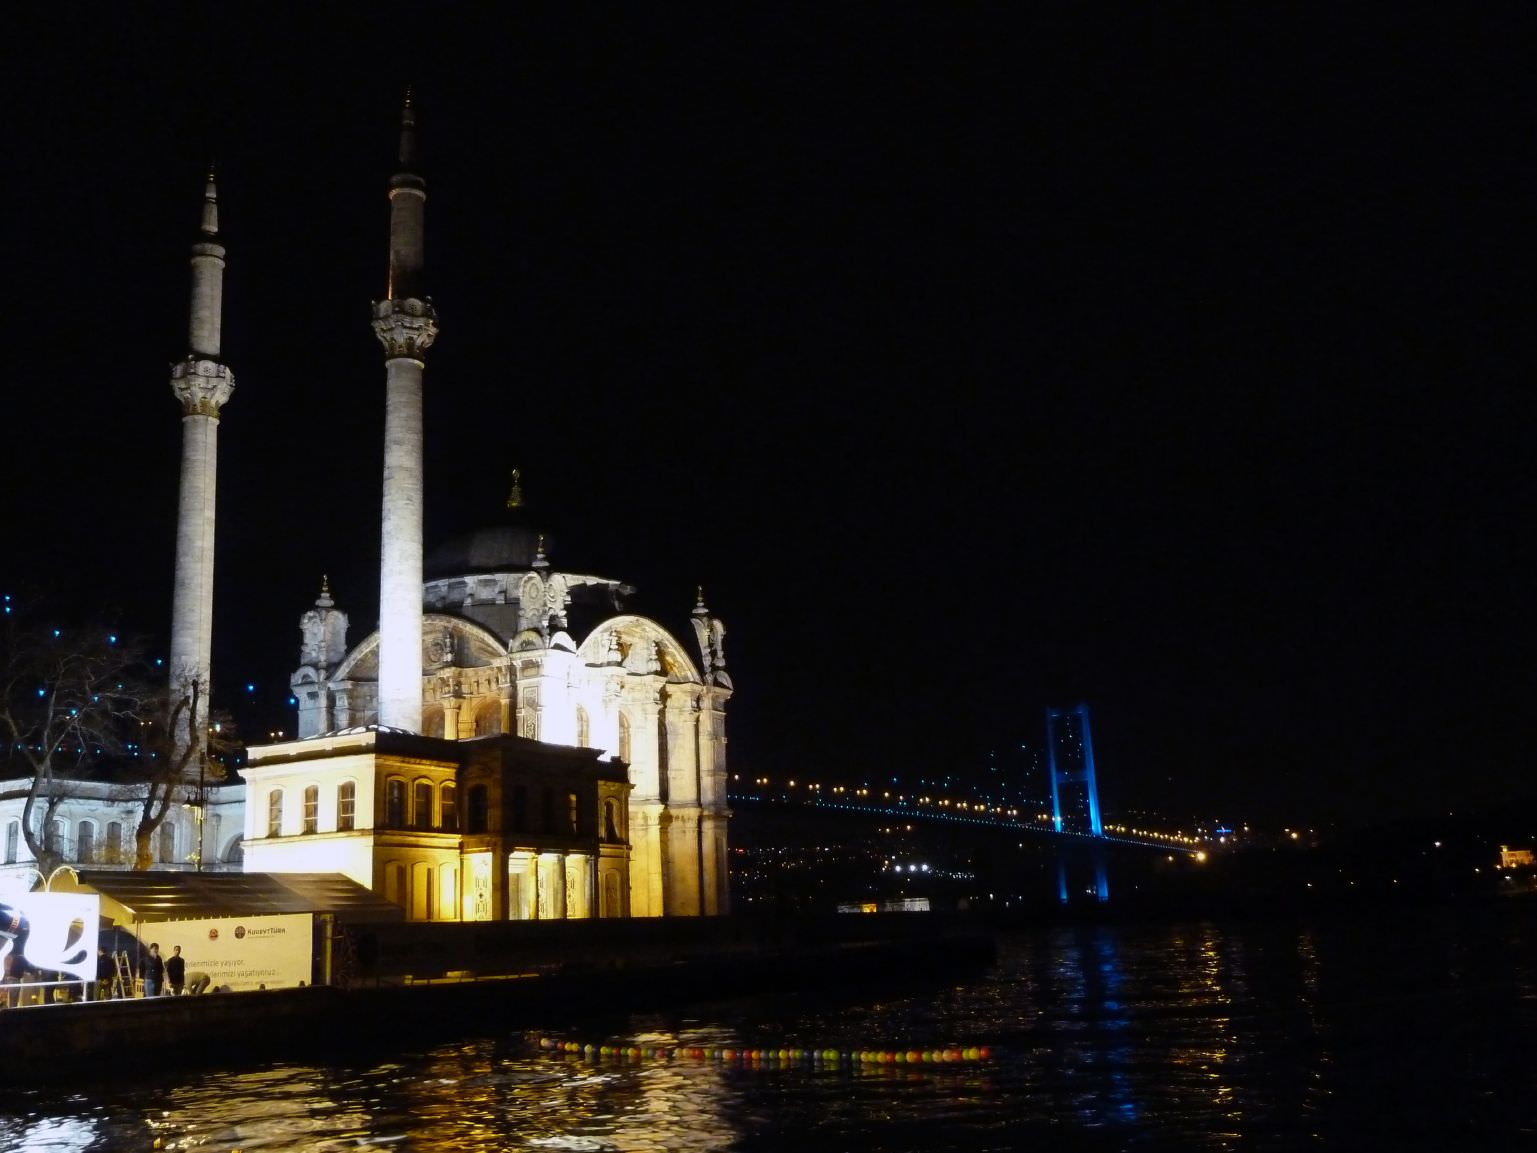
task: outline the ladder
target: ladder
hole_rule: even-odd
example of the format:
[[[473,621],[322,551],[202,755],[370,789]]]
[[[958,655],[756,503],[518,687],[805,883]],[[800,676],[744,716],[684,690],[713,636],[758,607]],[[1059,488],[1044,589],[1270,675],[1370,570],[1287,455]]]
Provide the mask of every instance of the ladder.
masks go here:
[[[119,999],[135,997],[135,981],[132,972],[127,951],[112,953],[114,965],[114,976],[111,983],[110,996]]]

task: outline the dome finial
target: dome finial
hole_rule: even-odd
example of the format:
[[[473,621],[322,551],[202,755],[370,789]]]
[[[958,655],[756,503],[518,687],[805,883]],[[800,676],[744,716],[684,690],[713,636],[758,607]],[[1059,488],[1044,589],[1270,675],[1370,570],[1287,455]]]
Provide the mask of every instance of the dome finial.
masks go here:
[[[334,604],[329,583],[328,574],[323,574],[320,593],[315,603],[317,607],[328,608]]]
[[[534,568],[547,568],[549,563],[545,550],[545,537],[542,533],[537,535],[535,556],[532,563]]]
[[[514,467],[511,471],[511,487],[505,506],[510,510],[515,510],[523,507],[524,500],[521,487],[521,470]]]
[[[708,614],[708,610],[705,604],[703,593],[702,584],[696,587],[696,603],[692,611],[692,615],[703,616]]]

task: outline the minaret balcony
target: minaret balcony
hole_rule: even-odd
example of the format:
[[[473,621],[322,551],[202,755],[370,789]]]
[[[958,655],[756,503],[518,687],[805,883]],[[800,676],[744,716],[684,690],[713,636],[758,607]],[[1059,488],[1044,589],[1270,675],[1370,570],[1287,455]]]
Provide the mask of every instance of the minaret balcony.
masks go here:
[[[217,417],[222,407],[229,399],[234,389],[234,375],[228,367],[216,361],[190,356],[171,366],[171,386],[173,393],[182,406],[184,415],[201,415]]]
[[[385,299],[374,304],[373,329],[384,348],[387,358],[403,358],[419,359],[434,342],[438,332],[437,315],[430,299],[407,298],[403,299]]]

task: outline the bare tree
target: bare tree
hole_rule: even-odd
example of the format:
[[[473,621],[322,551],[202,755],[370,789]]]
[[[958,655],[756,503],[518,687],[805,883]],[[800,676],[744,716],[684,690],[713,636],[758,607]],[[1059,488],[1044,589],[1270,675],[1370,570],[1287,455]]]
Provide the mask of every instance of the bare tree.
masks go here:
[[[153,839],[180,793],[184,795],[195,789],[198,803],[206,803],[203,789],[226,779],[225,760],[236,748],[234,726],[226,715],[209,713],[205,686],[194,678],[166,686],[144,696],[135,711],[139,732],[135,778],[123,786],[124,794],[139,804],[139,817],[135,830],[135,870],[148,870],[154,863]],[[206,740],[194,739],[200,726],[206,731]]]
[[[0,628],[0,737],[8,742],[5,759],[31,777],[21,825],[25,841],[44,877],[67,859],[63,848],[51,834],[55,811],[68,794],[68,781],[83,776],[103,761],[120,755],[126,747],[125,733],[143,695],[145,683],[139,649],[106,626],[66,628],[42,621],[39,610],[6,597]]]

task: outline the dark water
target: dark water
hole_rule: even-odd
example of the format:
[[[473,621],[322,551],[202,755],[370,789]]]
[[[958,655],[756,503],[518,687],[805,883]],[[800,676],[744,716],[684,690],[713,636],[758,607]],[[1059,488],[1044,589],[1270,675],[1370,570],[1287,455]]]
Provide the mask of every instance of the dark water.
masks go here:
[[[799,1059],[752,1064],[683,1057],[591,1061],[543,1049],[521,1035],[399,1051],[372,1063],[143,1076],[131,1086],[81,1083],[73,1092],[12,1087],[0,1097],[0,1150],[548,1150],[1052,1150],[1537,1149],[1537,906],[1509,903],[1466,912],[1412,911],[1306,922],[1055,928],[1006,936],[996,966],[963,984],[881,994],[710,1004],[685,1015],[633,1017],[572,1026],[569,1040],[649,1047],[881,1050],[990,1046],[988,1061],[881,1066]],[[151,1071],[155,1053],[123,1054],[122,1061]]]

